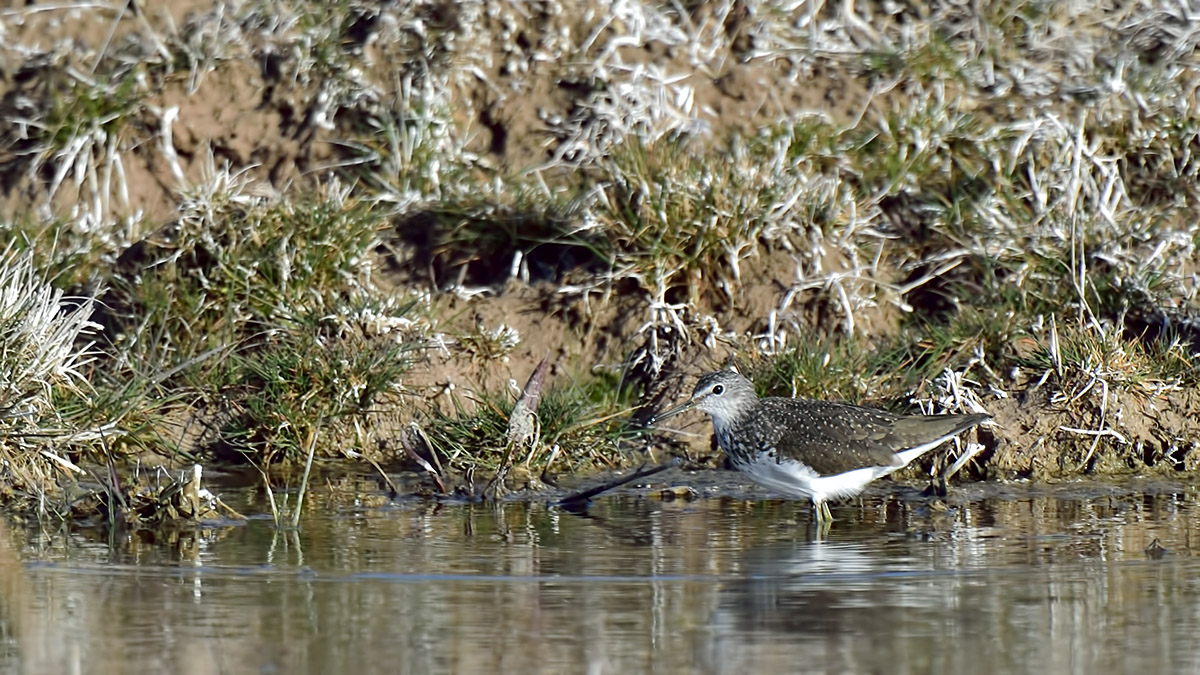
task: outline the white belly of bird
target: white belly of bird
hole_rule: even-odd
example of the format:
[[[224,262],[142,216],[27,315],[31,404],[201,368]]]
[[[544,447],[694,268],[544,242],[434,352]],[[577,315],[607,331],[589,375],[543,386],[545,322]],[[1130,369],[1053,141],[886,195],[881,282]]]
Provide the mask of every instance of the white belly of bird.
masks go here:
[[[738,468],[757,483],[782,495],[794,498],[807,498],[817,502],[857,495],[871,481],[895,471],[900,466],[868,467],[828,476],[820,476],[802,463],[786,459],[778,461],[764,454],[755,462],[748,464],[738,464]]]
[[[769,453],[761,453],[753,463],[734,461],[735,466],[757,483],[782,495],[794,498],[808,498],[817,503],[830,499],[849,497],[859,494],[866,485],[876,479],[889,474],[903,467],[926,452],[937,447],[953,436],[953,434],[897,453],[897,463],[890,466],[871,466],[822,477],[807,466],[797,461],[784,458],[778,461]]]

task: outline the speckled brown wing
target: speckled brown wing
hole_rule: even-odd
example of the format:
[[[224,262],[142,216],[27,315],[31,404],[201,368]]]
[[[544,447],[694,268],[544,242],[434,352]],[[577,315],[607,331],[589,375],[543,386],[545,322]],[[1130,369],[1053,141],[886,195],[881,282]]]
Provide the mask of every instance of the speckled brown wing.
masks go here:
[[[898,462],[895,452],[921,445],[968,428],[986,419],[987,415],[900,416],[880,410],[830,402],[772,397],[761,400],[759,422],[771,437],[779,456],[797,459],[823,477],[869,466],[887,466]]]

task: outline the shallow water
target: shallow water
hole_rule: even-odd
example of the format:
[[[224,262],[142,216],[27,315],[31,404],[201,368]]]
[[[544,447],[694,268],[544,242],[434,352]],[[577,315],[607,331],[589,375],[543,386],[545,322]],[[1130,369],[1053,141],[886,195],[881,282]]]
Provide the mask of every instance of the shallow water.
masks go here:
[[[915,496],[915,490],[886,482],[871,497],[834,507],[835,525],[825,541],[813,541],[807,504],[765,499],[758,492],[680,502],[632,492],[597,499],[584,516],[534,502],[495,506],[404,501],[369,507],[318,496],[297,533],[277,533],[268,519],[166,535],[52,531],[8,524],[0,534],[0,671],[29,673],[566,672],[620,673],[865,672],[894,673],[1197,672],[1200,663],[1200,563],[1191,550],[1197,535],[1197,489],[1173,484],[978,485],[955,489],[943,509]],[[1167,551],[1147,553],[1155,538]]]

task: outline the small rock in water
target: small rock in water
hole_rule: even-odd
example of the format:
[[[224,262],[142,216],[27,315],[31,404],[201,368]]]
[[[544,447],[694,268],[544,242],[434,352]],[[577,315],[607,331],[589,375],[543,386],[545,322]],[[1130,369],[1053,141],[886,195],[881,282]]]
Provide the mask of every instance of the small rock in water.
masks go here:
[[[1165,557],[1169,553],[1169,549],[1163,547],[1156,537],[1147,547],[1144,552],[1147,558],[1151,560],[1159,560]]]
[[[696,499],[699,496],[697,491],[689,486],[674,486],[662,489],[659,493],[660,497],[666,501],[672,501],[678,499],[689,501]]]

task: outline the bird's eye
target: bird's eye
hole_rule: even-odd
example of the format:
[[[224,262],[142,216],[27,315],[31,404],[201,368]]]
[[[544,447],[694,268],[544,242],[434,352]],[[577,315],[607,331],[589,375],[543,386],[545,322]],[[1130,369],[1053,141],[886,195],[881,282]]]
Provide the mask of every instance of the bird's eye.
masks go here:
[[[713,386],[712,390],[712,394],[720,396],[719,395],[723,394],[725,388],[723,384],[718,384]]]

